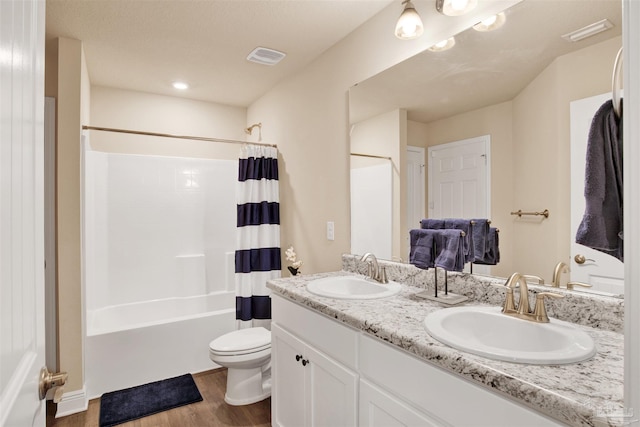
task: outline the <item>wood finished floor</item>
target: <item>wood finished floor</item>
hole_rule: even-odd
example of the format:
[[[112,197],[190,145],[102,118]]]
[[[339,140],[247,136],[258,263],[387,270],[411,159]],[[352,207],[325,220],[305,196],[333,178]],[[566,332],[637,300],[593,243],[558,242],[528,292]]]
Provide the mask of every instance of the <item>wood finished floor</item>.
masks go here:
[[[203,398],[202,402],[192,404],[176,408],[119,425],[123,427],[200,427],[204,426],[221,427],[231,426],[264,427],[271,426],[270,398],[251,405],[241,406],[230,406],[224,402],[227,369],[219,369],[192,375]],[[47,415],[47,427],[99,427],[100,398],[89,401],[88,411],[56,419],[51,415]]]

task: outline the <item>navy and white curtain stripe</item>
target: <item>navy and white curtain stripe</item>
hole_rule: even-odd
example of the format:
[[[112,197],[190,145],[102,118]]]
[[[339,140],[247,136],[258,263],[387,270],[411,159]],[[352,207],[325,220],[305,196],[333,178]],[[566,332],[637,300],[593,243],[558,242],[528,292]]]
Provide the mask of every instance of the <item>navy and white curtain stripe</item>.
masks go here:
[[[237,203],[237,246],[235,254],[236,312],[239,328],[258,326],[265,326],[270,322],[271,314],[270,290],[265,286],[268,280],[281,277],[279,196],[277,151],[274,147],[251,145],[244,145],[239,160],[239,171],[236,195]]]

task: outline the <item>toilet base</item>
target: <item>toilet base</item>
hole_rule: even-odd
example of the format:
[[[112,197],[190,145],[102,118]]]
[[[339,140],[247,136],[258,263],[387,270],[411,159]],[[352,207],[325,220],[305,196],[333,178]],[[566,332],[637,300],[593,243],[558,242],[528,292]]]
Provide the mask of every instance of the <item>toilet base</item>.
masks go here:
[[[263,375],[262,368],[248,369],[239,369],[229,368],[227,374],[227,386],[224,400],[228,404],[234,406],[240,406],[255,403],[263,400],[271,396],[271,380],[270,375]]]

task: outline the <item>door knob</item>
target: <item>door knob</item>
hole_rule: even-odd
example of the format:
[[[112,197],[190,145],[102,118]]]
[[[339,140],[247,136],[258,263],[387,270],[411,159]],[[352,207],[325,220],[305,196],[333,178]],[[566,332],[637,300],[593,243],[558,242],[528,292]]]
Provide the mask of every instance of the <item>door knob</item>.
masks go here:
[[[47,367],[43,367],[40,372],[39,389],[39,395],[41,400],[45,399],[49,390],[54,390],[53,399],[54,403],[57,403],[61,400],[63,392],[63,386],[66,382],[68,375],[66,372],[50,373]]]
[[[574,259],[577,264],[584,264],[586,260],[587,261],[595,262],[595,260],[593,259],[589,259],[584,257],[584,255],[578,254],[576,255],[575,255]]]

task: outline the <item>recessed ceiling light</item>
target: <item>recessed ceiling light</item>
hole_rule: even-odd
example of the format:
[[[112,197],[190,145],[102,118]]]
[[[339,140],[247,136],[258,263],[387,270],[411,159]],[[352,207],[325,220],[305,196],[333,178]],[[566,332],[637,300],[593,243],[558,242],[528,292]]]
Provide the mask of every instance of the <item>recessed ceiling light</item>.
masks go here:
[[[452,37],[451,38],[443,40],[428,48],[428,50],[432,51],[433,52],[441,52],[452,48],[455,44],[455,39],[456,38]]]
[[[180,81],[176,81],[172,83],[172,86],[176,89],[181,90],[185,90],[189,88],[189,86],[187,83]]]
[[[613,27],[612,23],[606,19],[604,19],[597,22],[591,24],[579,29],[566,34],[561,37],[568,41],[575,42],[594,35],[604,31]]]
[[[480,32],[486,32],[495,30],[503,26],[505,22],[506,18],[504,11],[483,20],[479,23],[473,26],[473,29]]]
[[[444,15],[451,16],[458,16],[463,15],[467,13],[476,7],[478,0],[436,0],[436,7],[437,11]]]

